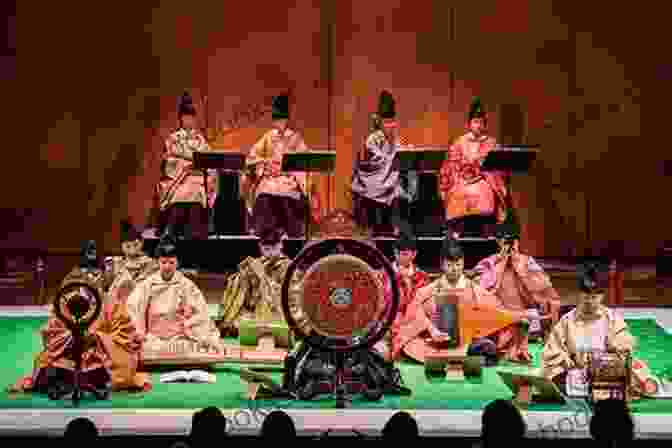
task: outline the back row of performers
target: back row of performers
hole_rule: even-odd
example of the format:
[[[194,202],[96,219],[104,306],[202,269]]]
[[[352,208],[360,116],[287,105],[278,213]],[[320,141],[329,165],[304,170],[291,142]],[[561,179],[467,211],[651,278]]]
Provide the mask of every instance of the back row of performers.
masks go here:
[[[285,231],[291,237],[300,237],[304,231],[306,215],[309,211],[313,222],[319,221],[321,196],[317,188],[317,175],[307,180],[305,173],[287,173],[280,170],[285,153],[309,151],[301,135],[289,127],[289,100],[286,95],[274,98],[272,109],[272,129],[264,134],[246,156],[246,171],[240,174],[240,192],[251,218],[250,231],[258,234],[263,226],[270,224]],[[363,149],[359,154],[353,173],[351,188],[356,219],[359,225],[372,230],[374,234],[398,234],[400,228],[412,220],[410,208],[418,193],[418,178],[415,172],[400,172],[393,162],[398,150],[403,148],[396,118],[396,101],[389,92],[383,91],[380,96],[379,107]],[[488,153],[496,148],[495,139],[487,135],[487,116],[480,100],[475,98],[467,116],[467,132],[452,145],[439,174],[438,190],[443,202],[447,228],[459,233],[465,217],[478,217],[474,221],[484,224],[504,222],[509,197],[503,172],[481,172],[480,167]],[[162,176],[156,192],[163,222],[175,222],[174,214],[182,208],[172,206],[179,203],[198,203],[212,211],[219,191],[214,171],[206,190],[202,173],[193,170],[193,151],[210,151],[208,143],[196,124],[196,109],[189,94],[184,94],[178,106],[179,129],[170,135],[166,142],[162,166]],[[199,211],[193,207],[192,223],[197,222]],[[308,191],[312,202],[308,204]]]
[[[103,270],[98,266],[95,242],[84,243],[80,264],[63,280],[63,287],[72,282],[84,282],[95,288],[104,300],[103,312],[90,329],[86,341],[83,381],[98,388],[127,389],[146,389],[151,386],[147,375],[138,372],[138,362],[143,353],[179,352],[186,356],[195,351],[219,352],[223,350],[222,337],[237,335],[241,320],[245,318],[269,322],[283,319],[280,288],[291,260],[283,254],[281,234],[277,229],[262,230],[260,237],[260,256],[246,258],[240,265],[239,271],[228,278],[217,318],[210,318],[204,296],[195,283],[178,270],[178,250],[171,235],[163,236],[152,259],[143,255],[141,235],[129,225],[124,225],[123,256],[110,259]],[[415,237],[403,234],[398,241],[393,265],[400,294],[399,311],[388,335],[376,348],[389,363],[405,358],[422,363],[428,350],[441,350],[446,338],[436,325],[437,303],[441,303],[443,295],[464,303],[480,303],[518,315],[519,322],[487,336],[476,344],[477,353],[516,362],[529,363],[528,336],[524,323],[532,321],[534,316],[546,316],[547,334],[542,360],[544,375],[562,385],[569,370],[586,367],[586,353],[596,349],[624,354],[632,352],[634,342],[623,319],[601,304],[606,286],[594,268],[579,271],[580,300],[576,309],[561,317],[559,297],[545,272],[532,257],[521,253],[518,247],[519,229],[514,221],[497,225],[496,236],[501,250],[477,263],[474,276],[465,275],[463,251],[458,241],[449,237],[444,240],[441,255],[442,275],[434,281],[414,264],[417,251]],[[14,389],[61,393],[72,385],[74,365],[71,350],[72,338],[67,327],[52,315],[42,332],[44,350],[36,357],[33,374],[18,381]],[[290,308],[305,334],[310,334],[310,322],[297,306],[302,276],[300,272],[290,283]],[[641,391],[644,380],[635,373],[632,386],[634,392]],[[390,301],[388,280],[384,299]],[[642,363],[636,361],[635,366],[641,371]]]

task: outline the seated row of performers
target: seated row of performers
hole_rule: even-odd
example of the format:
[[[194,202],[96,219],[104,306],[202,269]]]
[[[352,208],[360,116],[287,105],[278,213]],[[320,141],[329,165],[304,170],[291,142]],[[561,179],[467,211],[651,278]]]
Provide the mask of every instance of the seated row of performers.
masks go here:
[[[103,300],[102,312],[89,328],[86,338],[80,382],[100,391],[113,390],[148,390],[152,386],[148,374],[138,372],[139,362],[143,352],[174,352],[178,346],[188,354],[188,350],[222,351],[220,334],[209,316],[205,299],[197,285],[178,270],[178,256],[176,243],[171,235],[165,235],[157,246],[154,259],[143,255],[141,234],[130,225],[125,225],[122,240],[123,256],[108,259],[103,270],[99,264],[95,241],[84,242],[80,263],[63,279],[62,288],[74,283],[87,283]],[[60,397],[72,392],[75,365],[71,332],[55,314],[52,307],[47,323],[41,330],[43,350],[36,356],[32,375],[22,378],[9,388],[14,391],[37,391]]]
[[[320,218],[320,202],[325,201],[317,187],[320,175],[281,171],[283,156],[288,153],[310,151],[300,133],[290,128],[290,105],[288,96],[282,95],[275,98],[272,105],[272,129],[263,135],[246,156],[245,171],[240,174],[240,181],[226,187],[239,190],[237,195],[246,206],[240,216],[249,216],[249,232],[258,234],[263,227],[270,226],[282,229],[291,237],[299,237],[305,233],[306,214],[310,213],[310,222],[318,222]],[[400,170],[394,162],[397,151],[406,147],[399,131],[395,99],[388,91],[382,91],[373,125],[354,166],[351,186],[356,220],[359,225],[381,235],[398,234],[402,225],[419,226],[417,215],[413,211],[418,202],[418,172]],[[476,232],[489,235],[495,222],[504,222],[509,201],[504,172],[481,171],[481,166],[489,152],[496,149],[496,140],[487,134],[487,116],[480,99],[475,98],[468,113],[465,133],[450,148],[438,176],[437,189],[444,209],[446,226],[450,233],[463,233],[466,222],[476,224]],[[179,128],[167,138],[162,159],[161,179],[156,189],[160,225],[177,224],[180,231],[187,225],[193,229],[199,229],[204,209],[215,210],[218,194],[217,172],[212,171],[205,189],[203,173],[193,169],[193,155],[195,151],[211,151],[207,141],[197,126],[196,109],[189,94],[185,93],[178,104]],[[215,232],[215,215],[209,214],[209,232]]]
[[[95,242],[87,242],[83,247],[81,261],[64,280],[63,286],[73,282],[86,282],[104,298],[103,311],[91,327],[86,339],[82,381],[100,390],[147,390],[151,385],[148,375],[137,372],[142,353],[180,352],[188,357],[190,350],[217,352],[223,351],[221,335],[236,335],[241,318],[264,320],[281,318],[280,287],[290,260],[282,254],[282,243],[278,229],[265,230],[260,241],[261,256],[244,260],[238,273],[229,278],[224,295],[218,325],[209,317],[206,301],[196,284],[179,271],[177,245],[170,235],[163,236],[156,250],[156,261],[142,254],[140,234],[127,225],[122,244],[123,256],[112,259],[105,271],[98,266]],[[450,237],[444,241],[441,254],[442,275],[434,282],[413,263],[418,250],[413,237],[404,235],[398,241],[394,266],[400,291],[400,308],[386,343],[375,347],[390,361],[398,361],[404,355],[422,364],[427,350],[441,350],[445,341],[434,320],[436,304],[444,294],[463,302],[490,305],[519,315],[521,322],[540,314],[550,316],[552,327],[542,354],[543,369],[546,376],[562,386],[570,370],[585,367],[587,353],[598,350],[628,354],[633,352],[634,342],[623,319],[603,305],[604,284],[594,268],[579,271],[579,285],[582,293],[577,308],[559,319],[559,298],[548,277],[532,257],[520,253],[517,243],[519,231],[514,222],[498,225],[497,234],[500,251],[477,264],[478,281],[465,275],[463,251],[458,242]],[[53,313],[41,332],[44,348],[36,357],[33,374],[18,381],[12,389],[65,394],[72,388],[74,364],[70,331]],[[530,361],[525,326],[514,324],[486,337],[475,345],[496,358],[526,363]],[[643,363],[637,360],[631,386],[636,395],[644,389],[646,377],[641,375]],[[299,323],[307,334],[310,323],[299,316]]]

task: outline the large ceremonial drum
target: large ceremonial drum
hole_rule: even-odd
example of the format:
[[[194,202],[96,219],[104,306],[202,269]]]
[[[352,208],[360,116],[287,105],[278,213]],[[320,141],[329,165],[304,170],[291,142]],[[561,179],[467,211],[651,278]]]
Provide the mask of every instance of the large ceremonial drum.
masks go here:
[[[399,294],[391,264],[377,248],[366,242],[353,239],[339,238],[309,243],[289,266],[282,287],[282,304],[286,320],[295,333],[307,343],[327,351],[344,351],[370,347],[383,338],[394,320],[398,308]],[[297,304],[290,303],[290,282],[297,270],[304,272]],[[310,334],[304,334],[305,327],[297,324],[296,309],[309,321]]]

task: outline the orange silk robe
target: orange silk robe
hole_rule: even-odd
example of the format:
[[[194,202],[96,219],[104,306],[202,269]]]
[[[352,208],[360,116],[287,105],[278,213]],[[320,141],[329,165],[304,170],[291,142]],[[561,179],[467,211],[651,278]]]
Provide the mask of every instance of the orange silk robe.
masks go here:
[[[490,171],[481,171],[481,165],[490,151],[494,150],[496,143],[494,138],[485,136],[479,139],[475,139],[468,133],[460,137],[451,147],[439,173],[439,191],[444,202],[447,220],[472,215],[490,215],[494,214],[499,222],[503,222],[506,216],[506,199],[508,194],[503,173]]]
[[[270,194],[300,199],[303,193],[310,193],[311,201],[311,216],[315,222],[319,222],[321,205],[326,203],[326,198],[321,198],[321,193],[317,188],[318,182],[323,175],[311,173],[309,179],[306,173],[299,172],[283,173],[282,168],[283,157],[286,153],[305,152],[309,151],[302,136],[297,132],[288,128],[282,136],[277,130],[273,129],[265,133],[261,138],[251,149],[246,159],[246,165],[249,171],[241,180],[241,191],[244,196],[249,212],[253,210],[256,199],[260,194]]]
[[[162,176],[157,188],[160,210],[164,210],[175,203],[186,202],[198,202],[205,208],[207,200],[212,207],[216,198],[217,190],[216,179],[216,172],[212,172],[209,178],[208,193],[205,193],[203,172],[193,170],[193,152],[198,151],[209,151],[210,148],[204,136],[197,130],[191,130],[179,129],[171,134],[165,142],[165,151],[162,157]]]
[[[89,328],[89,334],[94,337],[94,343],[85,350],[83,358],[82,371],[87,372],[100,368],[106,368],[111,374],[112,390],[136,389],[148,386],[150,382],[148,375],[137,372],[138,362],[142,344],[141,339],[130,319],[126,306],[122,303],[107,303],[99,316]],[[71,332],[60,319],[52,315],[41,332],[44,349],[35,359],[33,379],[36,379],[41,369],[52,367],[74,370],[74,361],[69,354],[72,337]],[[63,286],[76,282],[86,283],[97,290],[102,297],[103,275],[102,271],[85,271],[77,267],[72,270],[63,281]],[[32,386],[25,382],[25,378],[16,383],[15,390],[30,390]]]

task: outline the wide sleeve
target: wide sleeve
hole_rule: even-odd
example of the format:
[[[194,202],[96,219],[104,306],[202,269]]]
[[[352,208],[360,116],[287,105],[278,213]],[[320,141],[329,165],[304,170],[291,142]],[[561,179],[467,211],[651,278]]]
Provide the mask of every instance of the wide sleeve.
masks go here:
[[[478,262],[474,269],[478,276],[479,285],[486,290],[491,290],[496,287],[497,279],[497,275],[495,267],[495,256],[490,256]]]
[[[40,330],[44,348],[50,363],[51,362],[63,356],[65,351],[72,342],[72,336],[70,331],[61,320],[53,316],[49,318],[49,319],[45,327]]]
[[[264,134],[251,148],[249,152],[246,157],[245,163],[247,167],[251,167],[265,160],[268,156],[266,153],[266,148],[268,144],[268,139],[267,134]]]
[[[237,322],[241,314],[250,289],[250,284],[247,277],[243,274],[242,269],[227,278],[225,287],[219,310],[219,318],[225,327],[233,325]],[[242,264],[246,262],[246,259]]]
[[[443,195],[451,190],[456,185],[458,169],[462,159],[462,149],[460,143],[456,143],[451,145],[448,151],[446,159],[443,161],[438,178],[439,183],[438,188],[443,197]]]
[[[150,285],[149,280],[145,280],[135,287],[129,296],[127,302],[127,311],[132,322],[138,332],[144,335],[147,331],[145,324],[145,317]]]
[[[186,320],[185,325],[193,327],[198,325],[202,325],[210,321],[207,303],[202,292],[194,282],[187,279],[187,283],[185,286],[185,294],[188,304],[191,308],[192,314],[190,318]]]
[[[515,260],[516,272],[524,287],[528,294],[527,299],[532,302],[527,305],[540,305],[544,314],[550,314],[554,323],[559,319],[560,300],[560,296],[553,287],[549,277],[533,257],[525,255],[519,254]]]
[[[607,347],[608,351],[614,351],[620,353],[630,353],[633,351],[635,344],[635,340],[628,328],[627,324],[622,317],[617,313],[611,312],[611,318],[609,322],[609,330],[607,340]]]
[[[552,379],[575,366],[568,348],[567,341],[567,335],[569,328],[567,319],[563,319],[555,325],[550,334],[542,352],[542,365],[543,373],[546,378]]]
[[[425,331],[429,331],[432,327],[430,316],[424,311],[428,301],[430,308],[433,304],[434,284],[430,284],[425,287],[418,290],[413,300],[408,306],[404,315],[399,322],[399,331],[397,336],[399,348],[402,348],[407,343]]]

